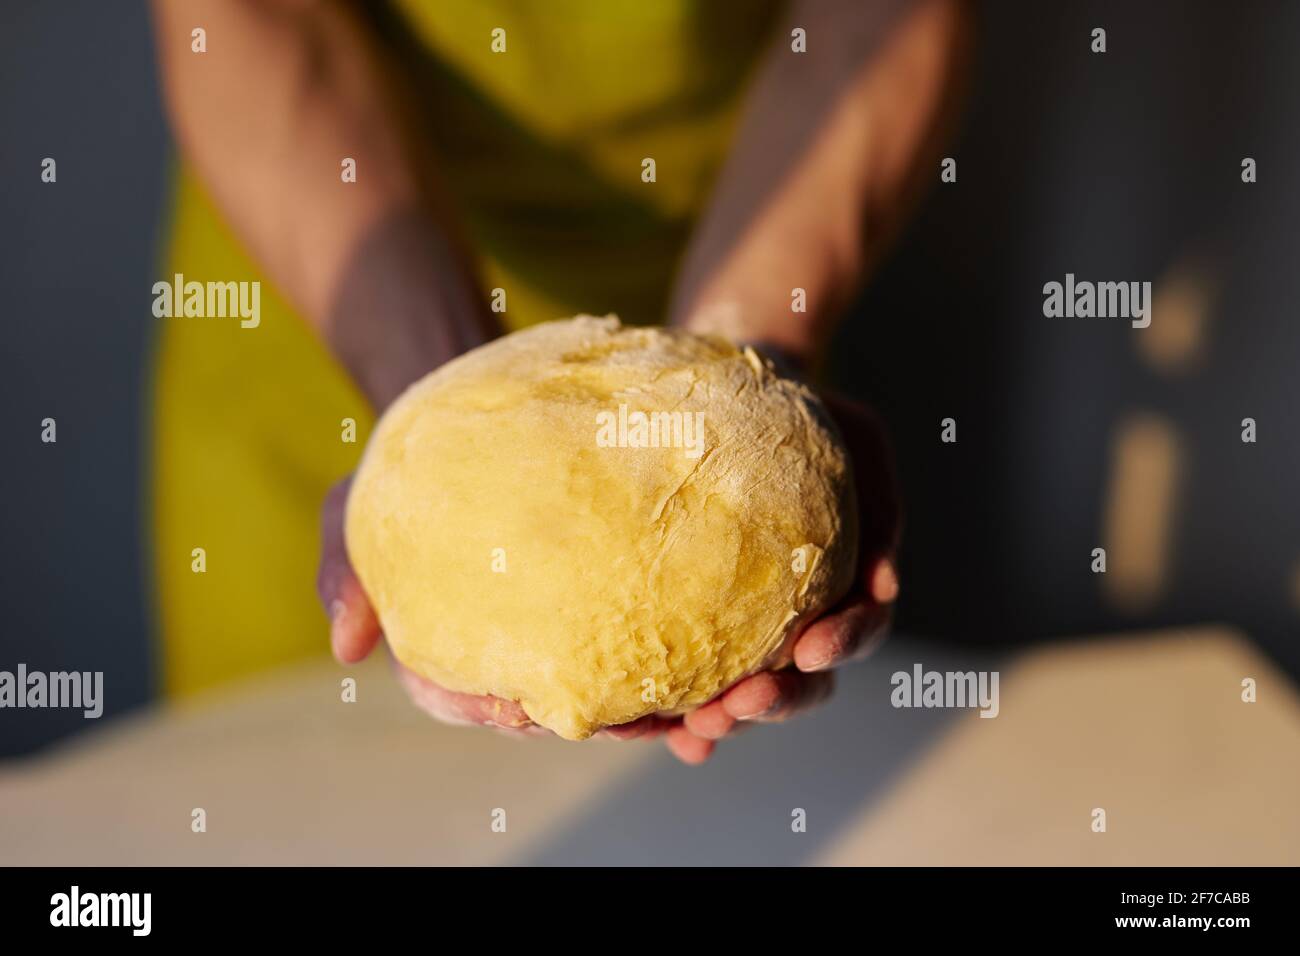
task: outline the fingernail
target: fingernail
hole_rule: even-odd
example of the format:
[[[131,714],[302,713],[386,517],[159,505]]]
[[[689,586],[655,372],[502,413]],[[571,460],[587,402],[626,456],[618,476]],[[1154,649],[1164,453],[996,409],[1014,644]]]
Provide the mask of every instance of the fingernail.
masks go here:
[[[771,713],[777,708],[779,701],[763,709],[750,713],[744,713],[735,716],[735,720],[751,720],[763,717]]]
[[[884,560],[879,563],[876,569],[872,587],[872,593],[878,603],[885,604],[891,603],[897,598],[899,591],[899,583],[896,570],[892,561]]]
[[[815,658],[810,662],[805,665],[800,665],[799,669],[804,672],[809,673],[822,671],[830,668],[834,660],[834,655],[827,655],[827,656]]]

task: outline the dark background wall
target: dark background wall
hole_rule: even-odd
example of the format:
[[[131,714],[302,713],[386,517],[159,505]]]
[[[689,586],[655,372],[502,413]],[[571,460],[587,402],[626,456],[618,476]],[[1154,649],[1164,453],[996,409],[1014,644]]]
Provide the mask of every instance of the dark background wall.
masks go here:
[[[144,2],[10,0],[0,7],[0,288],[4,309],[0,402],[4,431],[0,489],[0,669],[12,671],[20,661],[37,670],[104,671],[105,719],[148,700],[154,683],[144,597],[145,397],[154,264],[165,193],[168,140],[155,89],[152,41]],[[0,710],[0,754],[27,750],[88,724],[78,710]],[[48,156],[57,161],[57,184],[41,183],[41,161]],[[41,421],[48,416],[57,421],[57,444],[41,443]]]
[[[1294,294],[1300,183],[1300,79],[1293,51],[1300,8],[1286,4],[1141,3],[984,4],[979,58],[962,132],[946,153],[959,159],[958,182],[935,186],[899,247],[865,293],[859,318],[843,335],[836,372],[879,403],[894,430],[909,509],[901,622],[905,628],[989,641],[1222,620],[1244,627],[1295,674],[1300,670],[1300,513],[1293,501],[1300,479],[1300,337]],[[1178,436],[1181,463],[1166,585],[1156,598],[1134,608],[1108,601],[1090,567],[1090,551],[1102,543],[1115,429],[1137,415],[1156,415]],[[1121,320],[1044,318],[1042,286],[1069,273],[1090,280],[1152,280],[1158,297],[1172,275],[1194,275],[1214,287],[1203,316],[1203,356],[1183,369],[1164,370],[1143,356],[1144,339],[1177,319],[1171,308],[1154,316],[1160,329],[1135,330]],[[939,443],[939,420],[958,418],[958,444]],[[1260,441],[1243,445],[1240,422],[1249,415],[1259,421]],[[1089,34],[1096,25],[1107,28],[1108,52],[1092,54]],[[1242,183],[1241,160],[1249,155],[1259,162],[1259,182]]]
[[[1001,641],[1216,620],[1240,624],[1294,674],[1300,673],[1300,610],[1293,595],[1300,566],[1300,513],[1291,501],[1300,481],[1300,331],[1294,310],[1300,180],[1300,75],[1294,59],[1300,7],[1282,3],[1024,3],[986,4],[967,108],[957,139],[944,153],[958,158],[958,183],[934,186],[837,342],[832,371],[845,389],[875,400],[892,424],[908,506],[901,629],[971,641]],[[5,453],[0,473],[0,669],[104,670],[107,715],[150,700],[154,685],[147,595],[146,402],[151,336],[150,295],[165,204],[168,142],[159,107],[146,9],[140,2],[8,0],[0,11],[0,288],[6,312],[0,392]],[[1117,425],[1136,412],[1156,413],[1178,430],[1183,464],[1168,584],[1154,602],[1127,611],[1106,601],[1088,564],[1103,527],[1111,444]],[[1042,316],[1042,284],[1070,273],[1092,280],[1157,280],[1189,262],[1215,280],[1204,362],[1188,372],[1164,375],[1141,358],[1127,322],[1048,319]],[[86,724],[76,711],[0,711],[0,754],[26,752]],[[1259,443],[1242,445],[1239,422],[1246,415],[1259,420]],[[958,419],[958,444],[939,443],[939,420]],[[1088,51],[1094,26],[1108,29],[1108,53]],[[1259,162],[1259,183],[1240,182],[1243,156]],[[57,419],[58,444],[40,442],[40,421]],[[40,182],[40,161],[58,161],[57,185]]]

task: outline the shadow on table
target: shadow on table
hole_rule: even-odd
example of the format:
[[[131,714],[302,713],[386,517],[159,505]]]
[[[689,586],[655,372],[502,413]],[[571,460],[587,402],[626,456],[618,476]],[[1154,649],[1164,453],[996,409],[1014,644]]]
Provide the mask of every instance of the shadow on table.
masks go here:
[[[867,662],[842,670],[834,699],[814,715],[783,724],[755,728],[721,744],[706,769],[684,767],[664,752],[570,819],[549,839],[519,862],[529,865],[789,865],[809,862],[870,803],[874,803],[909,764],[920,757],[960,713],[954,710],[893,708],[891,674],[921,663],[925,670],[962,671],[997,669],[1002,658],[986,650],[894,637]],[[796,807],[806,812],[806,833],[793,833],[792,822]]]

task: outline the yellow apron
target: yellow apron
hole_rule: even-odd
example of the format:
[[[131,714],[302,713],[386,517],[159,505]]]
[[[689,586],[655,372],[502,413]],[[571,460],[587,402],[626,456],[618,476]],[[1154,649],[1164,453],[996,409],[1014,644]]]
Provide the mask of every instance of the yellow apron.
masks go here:
[[[773,23],[774,3],[693,0],[551,0],[529,4],[501,0],[398,0],[375,15],[376,26],[429,110],[440,168],[479,253],[485,287],[505,289],[509,329],[581,312],[618,311],[628,322],[662,321],[677,259],[726,151],[746,79]],[[181,272],[187,280],[261,281],[261,322],[253,329],[229,319],[163,318],[154,386],[153,471],[154,568],[164,691],[178,695],[328,650],[324,621],[314,591],[320,503],[329,485],[355,468],[372,422],[372,411],[333,357],[248,258],[188,170],[178,172],[165,277]],[[645,158],[655,159],[655,183],[641,180]],[[355,443],[343,441],[346,418],[357,422]]]

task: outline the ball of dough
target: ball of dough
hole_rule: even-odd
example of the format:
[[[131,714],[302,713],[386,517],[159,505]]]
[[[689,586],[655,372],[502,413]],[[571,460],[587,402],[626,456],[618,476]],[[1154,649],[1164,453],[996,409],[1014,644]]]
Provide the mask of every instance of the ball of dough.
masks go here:
[[[705,703],[743,676],[787,662],[796,631],[847,591],[855,562],[856,523],[849,458],[823,406],[806,386],[781,377],[752,350],[680,330],[622,327],[617,319],[582,316],[510,334],[446,364],[409,388],[379,420],[351,489],[345,527],[348,554],[397,658],[410,669],[451,690],[517,700],[533,721],[570,740],[653,713],[680,713]]]

